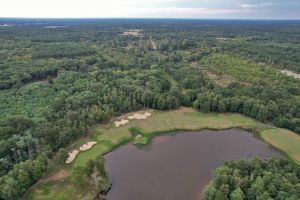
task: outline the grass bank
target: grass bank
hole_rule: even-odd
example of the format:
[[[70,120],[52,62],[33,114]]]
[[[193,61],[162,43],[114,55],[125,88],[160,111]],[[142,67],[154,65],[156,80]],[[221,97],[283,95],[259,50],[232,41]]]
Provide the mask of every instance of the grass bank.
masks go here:
[[[113,122],[106,124],[102,124],[95,127],[91,139],[99,142],[89,150],[84,152],[79,153],[73,163],[65,167],[68,170],[75,166],[84,166],[89,159],[95,159],[97,156],[102,155],[127,142],[132,141],[137,144],[147,144],[155,135],[176,130],[190,130],[192,131],[204,129],[220,130],[234,128],[240,128],[250,130],[256,130],[265,141],[285,153],[296,162],[300,163],[300,136],[290,131],[284,129],[274,128],[242,115],[228,113],[224,114],[212,113],[205,114],[190,108],[183,107],[179,109],[165,112],[153,110],[146,110],[153,114],[147,120],[132,120],[127,124],[119,127],[115,127]],[[86,190],[77,189],[72,185],[68,177],[61,180],[52,181],[51,183],[43,183],[33,190],[29,196],[29,199],[39,200],[46,199],[59,199],[63,200],[76,199],[90,199],[92,191],[92,189],[86,188]],[[133,113],[130,113],[118,118],[124,118]],[[72,195],[68,194],[70,190]],[[86,192],[87,189],[91,192]]]

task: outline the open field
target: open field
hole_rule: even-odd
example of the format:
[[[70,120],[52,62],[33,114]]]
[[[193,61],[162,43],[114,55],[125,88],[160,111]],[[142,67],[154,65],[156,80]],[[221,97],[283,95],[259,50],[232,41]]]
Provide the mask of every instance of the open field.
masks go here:
[[[213,113],[205,114],[197,111],[191,108],[182,107],[182,108],[175,110],[163,112],[164,111],[146,110],[152,114],[147,120],[130,120],[129,123],[119,127],[115,127],[114,121],[122,118],[126,118],[133,114],[131,113],[119,117],[107,124],[102,124],[95,127],[94,132],[91,139],[98,142],[89,150],[79,153],[72,164],[67,165],[68,170],[75,166],[84,166],[89,159],[93,159],[108,152],[122,144],[131,141],[141,144],[147,143],[156,134],[178,130],[191,130],[210,129],[217,130],[235,128],[240,128],[254,130],[261,132],[261,136],[265,141],[286,153],[290,158],[299,163],[300,163],[300,136],[299,136],[292,132],[284,129],[274,128],[256,121],[252,119],[239,114],[221,114]],[[41,184],[30,194],[29,199],[91,199],[92,192],[88,193],[87,190],[76,190],[69,181],[69,177],[63,179]],[[136,134],[132,133],[133,129],[138,131]],[[73,193],[69,195],[66,193]],[[68,149],[71,151],[74,149]]]
[[[289,157],[295,161],[300,164],[300,136],[296,134],[289,130],[276,128],[277,129],[268,129],[261,132],[261,137],[268,143],[286,153]]]
[[[277,70],[270,66],[265,64],[259,64],[254,62],[250,60],[245,59],[229,54],[225,54],[215,53],[208,56],[201,60],[200,64],[201,68],[202,68],[220,77],[224,76],[242,82],[240,83],[256,84],[258,83],[267,85],[271,83],[274,85],[295,84],[299,84],[298,82],[285,74],[281,73]]]
[[[32,199],[47,200],[51,199],[54,200],[66,200],[83,199],[90,200],[94,198],[94,193],[91,188],[90,188],[88,183],[84,185],[85,186],[80,188],[74,187],[75,186],[71,183],[70,178],[60,180],[56,181],[50,181],[38,186],[34,191],[34,193],[29,194],[28,199]]]

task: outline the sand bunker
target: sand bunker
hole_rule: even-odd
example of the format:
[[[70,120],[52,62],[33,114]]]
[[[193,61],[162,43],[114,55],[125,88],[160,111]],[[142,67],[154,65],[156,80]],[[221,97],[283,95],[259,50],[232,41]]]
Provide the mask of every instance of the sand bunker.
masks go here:
[[[71,152],[69,152],[69,156],[66,161],[67,164],[73,162],[73,160],[74,160],[76,156],[79,152],[78,150],[74,150]]]
[[[68,164],[74,161],[75,158],[79,152],[78,150],[74,150],[71,152],[69,152],[69,156],[66,161],[67,165]],[[91,142],[87,142],[87,143],[82,145],[81,147],[80,145],[80,151],[85,151],[89,149],[98,142],[94,141],[89,141]]]
[[[89,149],[98,142],[95,141],[91,141],[87,143],[82,145],[80,148],[80,151],[84,151]]]
[[[128,119],[132,120],[136,119],[139,120],[146,119],[153,114],[149,113],[151,112],[147,112],[143,113],[136,113],[132,115],[128,116]],[[116,121],[114,122],[116,127],[118,127],[122,125],[124,125],[130,122],[128,121],[130,120],[122,119],[120,121]]]
[[[151,117],[151,113],[147,112],[143,113],[145,114],[137,113],[136,113],[133,115],[127,117],[132,120],[132,119],[136,119],[140,120],[143,119],[147,119],[150,115]]]
[[[125,124],[129,123],[129,120],[122,119],[119,121],[115,121],[115,126],[118,127],[121,125],[125,125]]]

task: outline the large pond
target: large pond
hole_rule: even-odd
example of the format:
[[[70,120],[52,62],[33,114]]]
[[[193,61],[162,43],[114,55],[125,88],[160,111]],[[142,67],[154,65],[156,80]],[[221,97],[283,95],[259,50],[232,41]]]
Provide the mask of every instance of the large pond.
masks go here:
[[[110,153],[105,156],[106,162],[105,166],[108,173],[112,179],[113,185],[107,196],[107,200],[199,200],[203,189],[210,180],[212,176],[211,171],[215,168],[223,164],[225,161],[236,160],[243,158],[252,158],[258,156],[262,158],[266,158],[274,156],[282,156],[279,152],[272,148],[267,144],[256,138],[251,134],[242,130],[232,129],[233,130],[213,131],[206,130],[195,132],[177,132],[176,134],[159,136],[155,138],[149,145],[139,148],[132,144],[125,145]]]

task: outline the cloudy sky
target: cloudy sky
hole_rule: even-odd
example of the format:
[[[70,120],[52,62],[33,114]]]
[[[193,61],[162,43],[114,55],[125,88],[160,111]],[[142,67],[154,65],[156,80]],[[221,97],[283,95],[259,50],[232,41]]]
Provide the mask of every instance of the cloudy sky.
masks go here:
[[[0,0],[0,17],[36,17],[59,18],[101,18],[99,17],[112,18],[191,18],[244,19],[300,19],[300,0]]]

